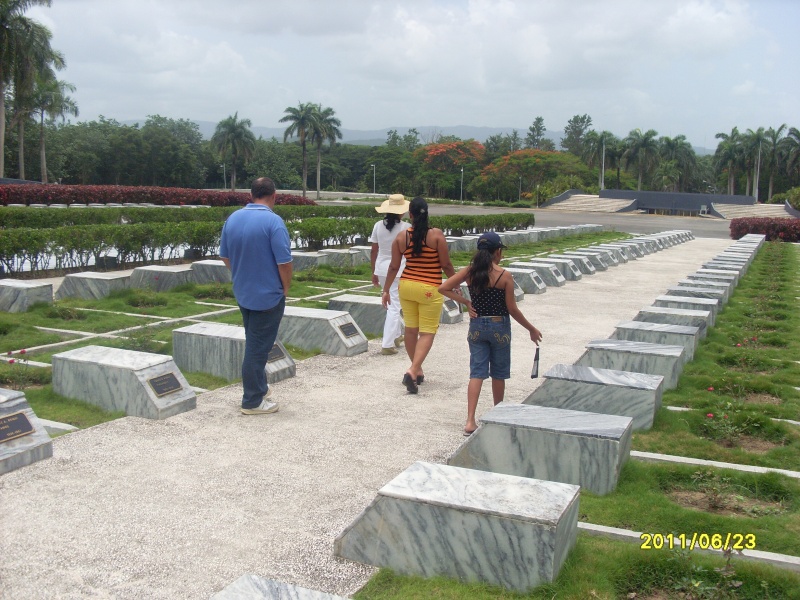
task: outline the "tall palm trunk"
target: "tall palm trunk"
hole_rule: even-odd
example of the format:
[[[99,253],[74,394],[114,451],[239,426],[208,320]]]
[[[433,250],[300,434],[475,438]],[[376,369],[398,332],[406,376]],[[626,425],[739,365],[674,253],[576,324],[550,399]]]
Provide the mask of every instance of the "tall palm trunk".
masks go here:
[[[768,194],[768,198],[767,203],[768,201],[768,204],[771,199],[773,194],[774,172],[771,171],[770,174],[769,183]]]
[[[302,157],[303,167],[302,180],[303,178],[302,184],[303,198],[306,198],[307,194],[307,173],[308,169],[307,160],[307,150],[305,137],[304,135],[301,141],[302,151]]]
[[[316,199],[320,200],[321,174],[321,141],[317,145],[317,153],[316,176]]]
[[[20,119],[18,126],[18,137],[19,135],[18,144],[18,151],[19,173],[19,179],[24,180],[25,178],[24,151],[24,120]]]
[[[5,102],[5,94],[6,86],[0,81],[0,178],[5,177],[4,168],[4,153],[5,137],[6,125]]]
[[[233,151],[232,155],[233,159],[232,165],[231,184],[231,191],[234,192],[236,191],[236,171],[237,153]]]
[[[41,180],[44,184],[48,183],[47,171],[46,162],[45,139],[44,118],[44,112],[42,112],[40,123],[40,152],[41,174]]]

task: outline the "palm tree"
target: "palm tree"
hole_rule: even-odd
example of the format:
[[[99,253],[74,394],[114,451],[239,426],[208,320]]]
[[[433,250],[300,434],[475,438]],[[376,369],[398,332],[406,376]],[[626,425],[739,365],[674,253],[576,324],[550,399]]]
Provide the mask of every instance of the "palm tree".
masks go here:
[[[298,137],[302,148],[302,185],[303,197],[305,198],[307,194],[307,173],[308,169],[307,160],[307,137],[313,132],[315,120],[315,114],[317,111],[317,105],[310,103],[299,103],[297,107],[288,107],[285,109],[286,115],[278,121],[291,123],[284,132],[284,142],[290,137]]]
[[[325,141],[329,141],[331,145],[335,144],[336,140],[342,138],[342,134],[339,128],[341,124],[340,120],[334,116],[335,112],[333,109],[328,107],[324,108],[320,105],[316,105],[314,120],[310,136],[312,143],[316,144],[317,159],[316,176],[316,199],[320,200],[321,176],[321,152],[322,146]]]
[[[607,149],[616,143],[617,139],[611,132],[605,131],[598,133],[593,130],[586,134],[584,142],[584,151],[583,158],[589,167],[593,167],[596,163],[600,165],[598,177],[598,185],[600,190],[604,189],[605,162],[607,153]]]
[[[758,200],[758,192],[763,145],[766,140],[764,127],[760,127],[755,131],[748,129],[744,137],[743,151],[744,150],[743,158],[747,176],[747,182],[746,195],[750,195],[750,185],[752,180],[752,194],[757,202]]]
[[[252,157],[255,150],[256,138],[250,129],[251,125],[251,119],[244,119],[238,120],[238,110],[235,114],[219,122],[211,139],[212,146],[224,157],[229,151],[232,156],[231,192],[236,192],[236,169],[239,155],[246,161]]]
[[[782,142],[783,146],[783,153],[785,158],[787,174],[792,175],[795,170],[800,170],[800,130],[794,127],[791,127],[788,134]]]
[[[677,184],[680,181],[681,173],[675,160],[663,160],[656,169],[653,176],[653,181],[654,185],[664,191],[676,191]]]
[[[735,192],[735,169],[739,162],[741,142],[741,136],[737,127],[734,127],[730,134],[721,133],[717,133],[715,137],[722,140],[718,145],[715,155],[717,163],[717,168],[721,170],[727,168],[728,174],[728,194],[733,195]]]
[[[27,9],[33,6],[51,6],[51,0],[0,0],[0,178],[5,176],[4,165],[4,148],[6,124],[5,117],[6,113],[5,102],[6,90],[13,80],[19,58],[26,50],[26,45],[30,43],[32,31],[35,26],[43,27],[36,22],[24,16]]]
[[[766,148],[764,157],[765,167],[769,170],[768,203],[771,199],[773,194],[774,175],[776,170],[780,168],[783,156],[781,151],[782,147],[783,134],[786,129],[786,124],[782,124],[777,130],[771,127],[765,132]]]
[[[608,167],[616,169],[616,189],[620,189],[621,185],[621,168],[623,163],[623,159],[626,148],[625,147],[624,140],[614,137],[606,146],[606,156],[608,164]]]
[[[644,173],[652,170],[658,162],[659,155],[658,151],[657,132],[651,129],[644,132],[637,128],[631,131],[625,139],[626,150],[623,157],[627,168],[631,163],[635,163],[638,171],[638,185],[637,190],[641,190],[643,177]]]
[[[65,92],[75,92],[75,87],[70,83],[53,79],[44,79],[40,78],[34,91],[32,107],[33,113],[40,116],[40,147],[41,179],[42,183],[47,183],[48,179],[46,163],[45,136],[45,116],[49,117],[52,122],[60,117],[63,123],[67,114],[77,117],[79,113],[77,105]]]
[[[679,173],[679,191],[684,191],[686,186],[686,182],[694,176],[697,170],[697,157],[695,151],[684,135],[679,135],[674,138],[664,136],[659,139],[660,154],[662,159],[666,161],[673,161]]]

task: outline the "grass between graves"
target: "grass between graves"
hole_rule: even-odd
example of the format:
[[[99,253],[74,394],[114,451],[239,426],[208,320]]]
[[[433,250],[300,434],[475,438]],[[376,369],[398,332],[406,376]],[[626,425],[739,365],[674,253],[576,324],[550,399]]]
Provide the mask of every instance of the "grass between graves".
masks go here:
[[[384,568],[353,596],[355,600],[427,600],[433,598],[441,600],[490,600],[528,598],[537,600],[636,599],[663,600],[669,598],[722,598],[800,600],[800,575],[761,564],[747,563],[734,557],[726,570],[726,560],[694,552],[671,550],[644,551],[634,544],[581,534],[555,582],[537,587],[526,594],[517,594],[492,585],[463,583],[445,578],[426,579],[399,575]]]

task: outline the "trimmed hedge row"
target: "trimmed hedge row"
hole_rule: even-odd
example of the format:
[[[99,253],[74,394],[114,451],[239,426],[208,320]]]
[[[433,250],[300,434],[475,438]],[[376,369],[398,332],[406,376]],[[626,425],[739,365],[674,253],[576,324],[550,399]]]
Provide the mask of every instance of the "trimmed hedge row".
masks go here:
[[[747,234],[758,234],[765,235],[767,241],[774,241],[778,240],[788,242],[800,242],[800,219],[792,218],[754,218],[748,217],[732,219],[730,225],[731,238],[737,240]]]
[[[24,227],[33,228],[50,228],[77,225],[203,221],[224,221],[229,215],[240,207],[234,207],[214,207],[199,209],[166,209],[158,207],[120,207],[73,209],[33,209],[25,207],[8,207],[0,210],[0,229]],[[374,220],[380,218],[371,205],[363,206],[322,206],[276,205],[275,210],[287,223],[315,217],[334,218],[368,218]]]
[[[18,273],[24,270],[36,271],[53,267],[61,269],[87,267],[103,256],[116,255],[119,266],[136,262],[149,262],[179,258],[182,248],[189,247],[197,250],[201,256],[217,252],[223,222],[221,218],[215,221],[151,222],[120,224],[116,223],[66,226],[53,228],[33,227],[6,228],[0,236],[0,263],[7,273]],[[327,244],[344,245],[353,243],[356,237],[368,237],[377,219],[373,217],[341,218],[312,217],[286,223],[296,247],[318,248]],[[514,228],[524,228],[534,224],[534,215],[529,213],[467,216],[457,215],[431,217],[431,225],[442,229],[447,235],[454,234],[478,233],[488,230],[501,231]]]
[[[242,206],[250,200],[250,194],[246,192],[227,192],[196,189],[126,186],[57,185],[36,184],[16,184],[12,185],[0,185],[0,204],[4,206],[10,204],[51,204],[126,203],[149,203],[160,205]],[[314,201],[293,195],[278,194],[275,204],[315,205]]]

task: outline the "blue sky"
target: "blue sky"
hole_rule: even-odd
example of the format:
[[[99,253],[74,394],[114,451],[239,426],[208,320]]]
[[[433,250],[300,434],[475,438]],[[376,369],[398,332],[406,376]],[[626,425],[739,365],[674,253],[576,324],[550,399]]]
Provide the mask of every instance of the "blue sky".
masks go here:
[[[234,0],[53,0],[52,8],[32,8],[27,14],[47,25],[54,33],[53,45],[65,54],[68,66],[59,76],[75,85],[81,120],[94,120],[100,115],[122,121],[154,115],[216,122],[237,111],[258,126],[277,127],[286,107],[309,101],[332,107],[346,129],[464,125],[518,128],[523,135],[536,116],[542,116],[549,130],[561,130],[574,114],[590,114],[594,128],[625,136],[632,128],[654,129],[661,135],[685,135],[695,146],[716,147],[715,133],[782,125],[800,127],[800,83],[795,62],[800,55],[800,0],[374,0]]]

